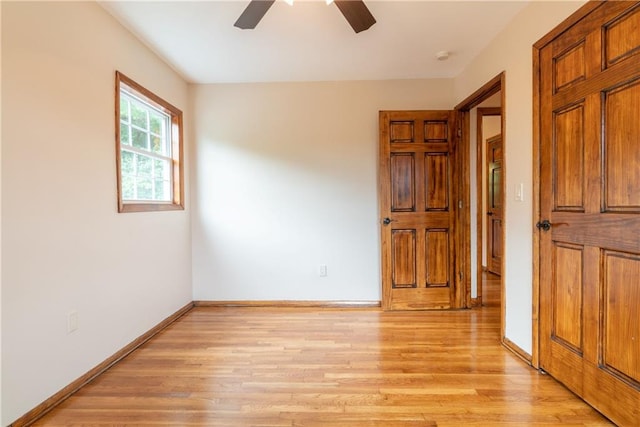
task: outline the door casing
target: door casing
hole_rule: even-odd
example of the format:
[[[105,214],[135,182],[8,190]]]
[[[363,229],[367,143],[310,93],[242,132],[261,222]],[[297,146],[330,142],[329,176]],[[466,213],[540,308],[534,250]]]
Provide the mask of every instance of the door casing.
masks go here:
[[[455,106],[459,119],[460,127],[459,155],[460,179],[460,195],[464,208],[459,210],[458,222],[459,238],[462,246],[459,255],[459,270],[462,274],[465,297],[467,307],[472,307],[471,292],[471,250],[478,251],[479,247],[471,248],[471,230],[470,225],[472,220],[470,210],[471,199],[470,194],[471,182],[470,153],[471,128],[470,124],[471,110],[500,91],[501,97],[501,124],[503,140],[503,159],[506,159],[506,146],[507,136],[505,131],[506,127],[506,74],[503,72],[493,78],[461,102]],[[500,317],[501,331],[501,341],[503,345],[524,359],[529,360],[530,358],[527,354],[505,337],[505,298],[501,298],[501,313]],[[503,160],[502,192],[504,196],[507,170],[506,160]],[[500,293],[504,296],[504,274],[500,280]],[[482,211],[478,210],[477,217],[472,219],[477,222],[482,221]],[[477,283],[480,284],[482,279],[482,272],[480,267],[477,276]],[[505,257],[502,257],[501,271],[504,271]],[[503,233],[502,247],[504,248],[504,233]],[[481,257],[478,263],[481,264]]]

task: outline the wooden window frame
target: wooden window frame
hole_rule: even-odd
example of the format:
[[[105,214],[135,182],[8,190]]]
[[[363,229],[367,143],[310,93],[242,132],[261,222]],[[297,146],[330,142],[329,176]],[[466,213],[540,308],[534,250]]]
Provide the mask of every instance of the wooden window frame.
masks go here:
[[[183,151],[183,115],[182,111],[144,87],[116,70],[115,87],[115,128],[118,212],[122,213],[131,212],[142,212],[184,210],[184,182]],[[123,200],[122,193],[120,121],[120,93],[123,88],[138,98],[168,115],[170,119],[170,137],[172,165],[172,201],[131,201]]]

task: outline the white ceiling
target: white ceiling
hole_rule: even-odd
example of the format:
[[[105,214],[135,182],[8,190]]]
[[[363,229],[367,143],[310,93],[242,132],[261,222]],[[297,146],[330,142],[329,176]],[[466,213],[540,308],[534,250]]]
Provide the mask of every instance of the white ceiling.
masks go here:
[[[103,1],[101,5],[181,74],[188,81],[194,83],[296,81],[369,80],[455,77],[506,25],[528,2],[524,0],[512,1],[394,1],[364,0],[378,22],[368,30],[356,35],[335,4],[326,5],[324,0],[297,0],[292,7],[281,0],[275,2],[255,30],[242,30],[232,26],[250,0],[232,1]],[[437,61],[435,54],[444,50],[452,52],[448,61]]]

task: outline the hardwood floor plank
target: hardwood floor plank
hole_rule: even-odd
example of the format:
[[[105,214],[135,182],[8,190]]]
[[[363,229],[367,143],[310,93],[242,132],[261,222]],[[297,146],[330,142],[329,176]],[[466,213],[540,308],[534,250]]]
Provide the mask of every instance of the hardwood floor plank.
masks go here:
[[[547,425],[604,426],[612,424],[550,377],[539,373],[500,345],[499,308],[491,289],[500,283],[487,281],[483,296],[484,308],[456,311],[386,312],[376,309],[257,307],[197,307],[108,371],[94,380],[37,422],[34,426],[113,426],[336,427],[382,426],[386,427]]]

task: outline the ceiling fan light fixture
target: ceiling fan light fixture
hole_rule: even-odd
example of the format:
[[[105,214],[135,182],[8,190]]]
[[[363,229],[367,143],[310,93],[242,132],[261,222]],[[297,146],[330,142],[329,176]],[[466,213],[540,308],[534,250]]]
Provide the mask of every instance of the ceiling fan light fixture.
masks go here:
[[[325,0],[327,5],[334,3],[355,32],[359,33],[366,30],[377,22],[365,4],[363,0]],[[266,13],[276,0],[251,0],[234,25],[234,26],[241,29],[254,29],[262,19]],[[284,0],[288,5],[293,5],[294,0]]]

